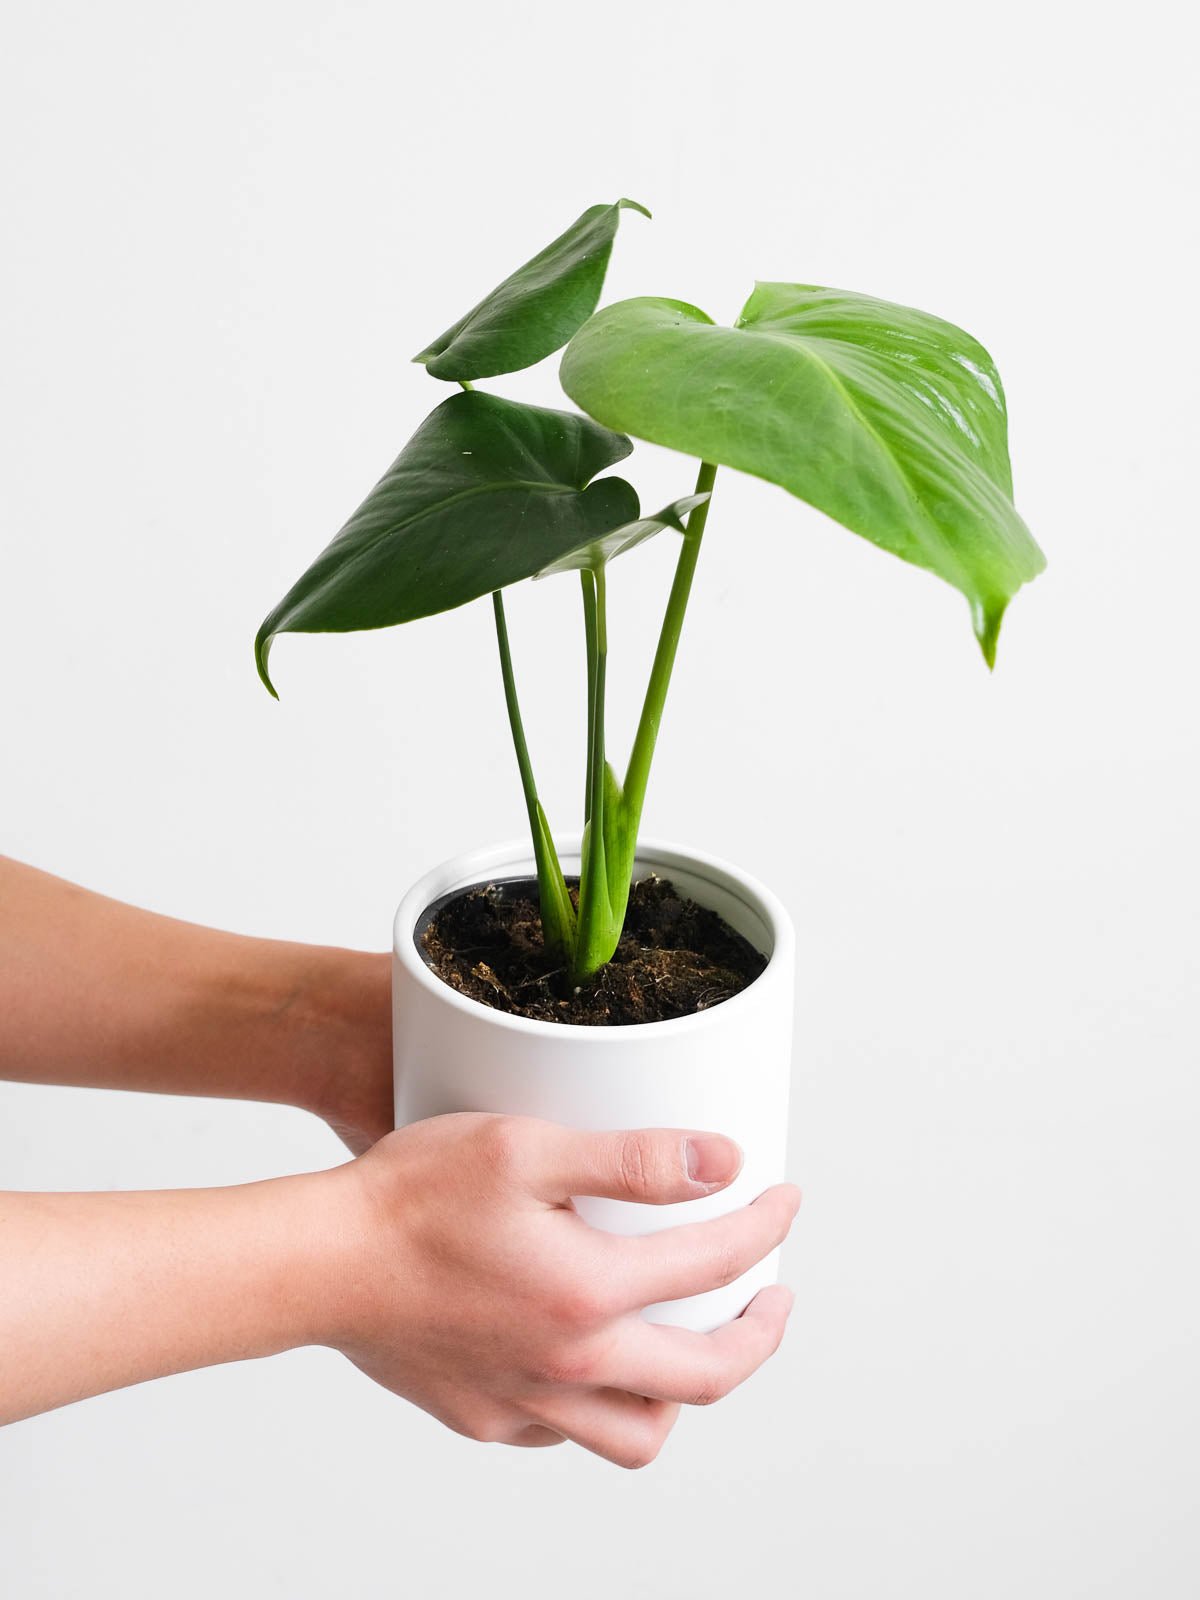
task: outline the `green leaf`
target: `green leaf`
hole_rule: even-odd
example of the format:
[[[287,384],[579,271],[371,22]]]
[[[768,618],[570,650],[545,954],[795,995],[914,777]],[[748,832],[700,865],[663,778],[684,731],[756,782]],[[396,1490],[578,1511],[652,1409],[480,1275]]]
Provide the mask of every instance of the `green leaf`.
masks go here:
[[[255,641],[259,675],[274,695],[266,664],[272,640],[280,632],[342,632],[385,627],[447,610],[533,575],[564,554],[638,517],[638,496],[626,481],[610,476],[592,484],[594,475],[631,453],[630,441],[579,415],[524,405],[477,392],[454,394],[433,411],[351,519],[264,621]]]
[[[683,497],[654,514],[621,526],[565,555],[535,574],[535,579],[542,579],[554,574],[577,570],[595,569],[623,554],[665,529],[671,529],[681,533],[685,531],[684,520],[693,509],[711,498],[707,492]]]
[[[435,377],[462,383],[528,368],[561,348],[595,309],[600,295],[622,208],[631,208],[648,217],[650,213],[636,202],[624,198],[614,204],[592,206],[544,250],[513,273],[462,318],[415,357]]]
[[[578,330],[564,354],[560,375],[568,396],[601,423],[710,462],[733,466],[779,485],[888,551],[947,580],[967,596],[984,656],[992,665],[1001,617],[1014,592],[1044,568],[1044,558],[1012,504],[1005,401],[998,373],[984,348],[963,331],[928,314],[852,293],[803,285],[759,283],[734,328],[717,327],[696,307],[667,299],[631,299],[604,309]]]

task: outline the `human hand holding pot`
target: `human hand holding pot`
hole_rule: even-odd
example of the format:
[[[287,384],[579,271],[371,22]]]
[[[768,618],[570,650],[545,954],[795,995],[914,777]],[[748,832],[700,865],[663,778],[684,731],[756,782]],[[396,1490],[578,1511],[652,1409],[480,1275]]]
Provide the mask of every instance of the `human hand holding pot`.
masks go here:
[[[653,1461],[675,1421],[679,1404],[711,1404],[749,1377],[779,1346],[791,1305],[791,1292],[779,1286],[761,1291],[741,1318],[708,1335],[646,1323],[638,1314],[643,1306],[728,1284],[782,1243],[801,1201],[791,1184],[772,1187],[751,1205],[719,1218],[626,1239],[590,1227],[575,1213],[568,1196],[586,1194],[660,1205],[685,1201],[725,1188],[741,1167],[738,1146],[713,1134],[658,1130],[612,1133],[581,1132],[530,1118],[461,1113],[431,1118],[390,1134],[335,1176],[347,1187],[350,1264],[332,1343],[375,1380],[471,1438],[527,1446],[573,1441],[625,1468]]]

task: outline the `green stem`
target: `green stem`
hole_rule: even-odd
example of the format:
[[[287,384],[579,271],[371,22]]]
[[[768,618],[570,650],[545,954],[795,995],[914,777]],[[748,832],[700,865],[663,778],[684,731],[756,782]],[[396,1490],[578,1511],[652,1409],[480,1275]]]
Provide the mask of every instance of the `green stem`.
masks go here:
[[[466,392],[473,392],[474,386],[472,382],[468,380],[457,380],[459,383],[461,388]]]
[[[585,787],[584,819],[586,823],[590,816],[593,775],[593,749],[596,706],[597,629],[596,610],[596,592],[594,575],[589,569],[582,569],[580,573],[582,589],[584,615],[587,671],[587,765]]]
[[[584,573],[583,593],[589,664],[589,720],[588,789],[572,976],[574,983],[586,982],[609,959],[620,935],[620,925],[615,926],[607,852],[610,820],[606,815],[605,701],[607,643],[605,570],[602,564]]]
[[[666,609],[641,715],[627,770],[624,788],[629,830],[636,837],[657,738],[701,543],[711,504],[711,497],[693,510],[689,518]],[[715,464],[702,462],[694,489],[696,493],[712,492],[717,469]]]
[[[508,717],[522,785],[531,824],[536,825],[538,797],[518,700],[502,593],[497,589],[492,596],[496,630]]]
[[[528,814],[537,869],[543,936],[547,948],[568,964],[573,964],[575,944],[575,915],[547,821],[538,796],[519,706],[502,594],[498,589],[492,596],[497,638],[509,722]]]
[[[591,733],[589,746],[588,771],[589,798],[588,817],[594,819],[596,832],[602,832],[604,799],[605,739],[605,693],[607,648],[606,625],[606,579],[603,565],[599,565],[591,575],[594,587],[592,652],[594,661],[592,675],[592,691],[589,697],[589,721]]]

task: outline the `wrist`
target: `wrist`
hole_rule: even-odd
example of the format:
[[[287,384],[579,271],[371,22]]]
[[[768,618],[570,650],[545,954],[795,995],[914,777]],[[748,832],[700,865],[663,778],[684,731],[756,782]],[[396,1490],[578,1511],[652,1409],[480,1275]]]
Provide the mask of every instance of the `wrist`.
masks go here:
[[[210,1082],[203,1091],[292,1105],[338,1125],[370,1130],[375,1138],[390,1127],[390,959],[387,955],[296,943],[222,935],[187,1002],[186,1034],[217,1034],[224,1046],[211,1054],[224,1063],[221,1084]]]
[[[390,956],[331,947],[298,948],[302,969],[291,1003],[298,1044],[304,1048],[309,1066],[297,1100],[303,1108],[325,1117],[339,1111],[349,1086],[358,1085],[372,1073],[381,1059],[390,1059],[391,1037],[390,994]]]
[[[345,1351],[354,1347],[371,1318],[370,1310],[379,1279],[377,1264],[372,1261],[372,1242],[378,1234],[370,1188],[358,1159],[332,1169],[282,1181],[295,1186],[285,1199],[293,1234],[280,1294],[290,1346],[317,1345]]]
[[[329,948],[314,950],[302,1006],[304,1041],[297,1043],[299,1069],[291,1102],[327,1121],[357,1154],[392,1129],[391,959],[389,955]]]
[[[248,1202],[244,1215],[249,1253],[243,1278],[243,1290],[253,1305],[255,1355],[269,1355],[307,1346],[337,1346],[344,1327],[354,1319],[356,1285],[360,1281],[361,1228],[355,1203],[356,1184],[346,1181],[350,1164],[327,1171],[302,1174],[251,1185],[242,1191]]]

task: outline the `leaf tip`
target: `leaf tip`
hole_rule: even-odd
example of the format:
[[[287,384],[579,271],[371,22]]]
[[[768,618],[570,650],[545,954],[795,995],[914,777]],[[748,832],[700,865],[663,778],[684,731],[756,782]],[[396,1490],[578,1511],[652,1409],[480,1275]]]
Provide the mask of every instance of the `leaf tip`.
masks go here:
[[[972,602],[972,621],[975,634],[989,671],[994,670],[1000,629],[1007,605],[1007,599],[991,599]]]
[[[255,661],[259,677],[268,691],[275,700],[279,701],[279,696],[268,673],[268,661],[271,645],[274,635],[260,630],[255,642]]]
[[[649,209],[637,201],[624,197],[618,200],[617,205],[618,209],[631,209],[636,211],[648,219],[652,220],[652,214]]]

